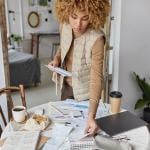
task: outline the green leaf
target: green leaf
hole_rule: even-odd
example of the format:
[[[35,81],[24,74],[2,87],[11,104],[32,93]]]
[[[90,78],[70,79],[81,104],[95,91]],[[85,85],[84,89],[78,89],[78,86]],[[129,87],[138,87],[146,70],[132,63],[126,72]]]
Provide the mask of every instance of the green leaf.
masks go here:
[[[22,41],[22,37],[19,35],[15,34],[11,34],[10,38],[14,41],[18,42],[21,41]]]
[[[135,72],[133,73],[139,86],[143,93],[143,99],[147,99],[148,100],[149,99],[150,101],[150,85],[146,82],[145,78],[141,79],[139,76],[139,74],[138,76]]]
[[[150,102],[149,100],[141,99],[140,99],[136,102],[135,107],[135,109],[143,108],[144,106],[148,106],[148,105]]]
[[[150,102],[150,98],[149,94],[145,93],[144,92],[142,96],[143,98],[144,99]]]

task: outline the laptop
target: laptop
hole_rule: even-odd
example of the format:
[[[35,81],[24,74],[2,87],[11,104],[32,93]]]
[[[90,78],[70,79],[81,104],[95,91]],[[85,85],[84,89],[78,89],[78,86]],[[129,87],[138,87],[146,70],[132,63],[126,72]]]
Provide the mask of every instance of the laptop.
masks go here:
[[[124,111],[126,112],[123,112],[116,114],[100,118],[96,119],[97,123],[101,129],[105,131],[105,132],[111,136],[113,136],[120,133],[133,129],[143,126],[145,126],[149,124],[147,123],[141,119],[134,115],[128,111]]]

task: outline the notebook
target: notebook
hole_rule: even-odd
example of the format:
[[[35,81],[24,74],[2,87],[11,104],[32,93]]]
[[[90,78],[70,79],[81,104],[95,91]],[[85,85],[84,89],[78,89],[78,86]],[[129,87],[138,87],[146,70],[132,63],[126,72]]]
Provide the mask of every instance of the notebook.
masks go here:
[[[101,129],[105,131],[105,132],[111,136],[124,132],[129,130],[134,129],[138,127],[144,126],[148,124],[149,123],[147,123],[131,113],[127,111],[123,112],[116,114],[100,118],[99,118],[96,120],[98,125],[99,125]]]

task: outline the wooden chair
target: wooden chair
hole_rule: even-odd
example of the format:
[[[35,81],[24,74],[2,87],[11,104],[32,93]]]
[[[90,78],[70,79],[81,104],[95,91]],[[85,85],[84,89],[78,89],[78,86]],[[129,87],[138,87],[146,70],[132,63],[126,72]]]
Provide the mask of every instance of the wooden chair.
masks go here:
[[[12,86],[0,89],[0,95],[5,94],[7,98],[8,112],[8,119],[10,120],[12,117],[12,112],[11,111],[13,107],[14,106],[12,96],[11,98],[11,93],[15,91],[17,92],[17,90],[20,94],[21,99],[22,103],[22,105],[26,107],[26,103],[25,96],[24,86],[22,85],[18,85],[20,86]]]
[[[5,127],[7,124],[7,123],[2,109],[0,105],[0,117],[2,122],[0,122],[4,124]],[[0,125],[0,137],[1,135],[3,130],[2,125],[1,123]]]

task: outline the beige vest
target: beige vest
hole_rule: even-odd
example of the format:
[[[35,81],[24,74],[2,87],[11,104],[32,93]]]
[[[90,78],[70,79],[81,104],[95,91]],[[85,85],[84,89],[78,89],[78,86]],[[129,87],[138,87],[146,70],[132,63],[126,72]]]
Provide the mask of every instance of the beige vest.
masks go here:
[[[88,30],[87,32],[82,35],[78,38],[74,40],[74,44],[72,68],[72,84],[74,96],[77,101],[80,101],[89,99],[89,87],[90,77],[91,59],[91,54],[92,48],[98,37],[105,35],[101,32],[99,32],[99,33],[93,30]],[[72,34],[72,28],[68,25],[64,24],[62,28],[61,41],[61,65],[63,66],[64,61],[67,54],[71,45],[73,39]]]

